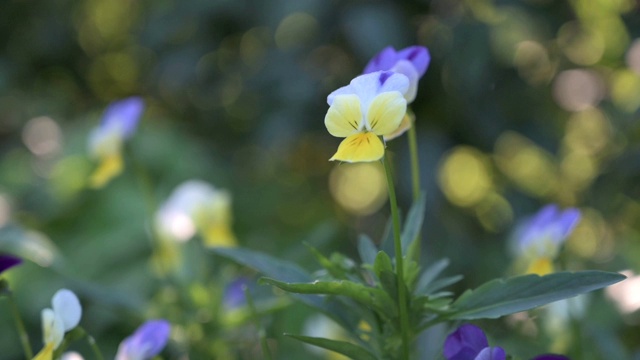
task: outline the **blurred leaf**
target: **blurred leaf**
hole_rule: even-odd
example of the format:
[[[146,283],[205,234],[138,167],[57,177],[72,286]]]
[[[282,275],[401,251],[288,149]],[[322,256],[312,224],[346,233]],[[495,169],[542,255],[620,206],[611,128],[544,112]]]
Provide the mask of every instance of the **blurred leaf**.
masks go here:
[[[433,264],[427,268],[425,270],[420,277],[415,287],[415,293],[419,295],[427,294],[427,290],[432,281],[434,281],[450,263],[449,259],[445,258],[437,261]]]
[[[362,263],[369,264],[373,264],[376,258],[378,251],[378,249],[370,238],[370,237],[364,234],[361,234],[358,239],[358,249],[359,253]]]
[[[331,276],[340,279],[345,279],[346,277],[345,271],[337,264],[333,262],[322,254],[315,248],[309,244],[305,244],[321,266],[327,270]]]
[[[317,281],[306,283],[288,283],[269,278],[261,278],[260,282],[271,284],[285,291],[302,294],[312,294],[339,295],[348,297],[378,312],[389,317],[396,317],[397,310],[394,302],[385,291],[353,282],[344,280],[338,281]]]
[[[402,231],[401,239],[403,255],[413,259],[412,254],[407,254],[411,246],[416,239],[421,230],[425,214],[426,196],[423,192],[419,199],[414,203],[410,209]]]
[[[14,224],[10,224],[0,228],[0,251],[6,251],[33,262],[43,267],[56,266],[61,259],[59,250],[51,240],[43,234],[38,232],[26,229]]]
[[[265,254],[241,248],[215,248],[211,250],[217,254],[260,272],[268,276],[281,279],[288,282],[307,282],[314,281],[306,271],[295,264],[275,258]],[[294,297],[305,304],[314,308],[320,311],[335,321],[349,331],[356,329],[360,319],[357,314],[352,311],[347,310],[342,303],[321,296],[311,295],[303,295],[293,294]]]
[[[379,251],[376,257],[375,257],[373,269],[377,276],[380,278],[382,272],[385,271],[393,272],[393,268],[391,260],[387,254],[383,251]]]
[[[377,360],[378,358],[365,349],[352,343],[341,341],[322,338],[304,336],[288,334],[285,335],[306,343],[327,349],[349,357],[354,360]]]
[[[561,272],[543,276],[533,275],[519,276],[507,279],[496,279],[488,282],[473,290],[468,290],[459,297],[451,306],[452,313],[446,316],[451,319],[468,320],[487,318],[494,318],[530,309],[553,302],[602,288],[627,278],[622,274],[598,271],[582,271],[580,272]]]

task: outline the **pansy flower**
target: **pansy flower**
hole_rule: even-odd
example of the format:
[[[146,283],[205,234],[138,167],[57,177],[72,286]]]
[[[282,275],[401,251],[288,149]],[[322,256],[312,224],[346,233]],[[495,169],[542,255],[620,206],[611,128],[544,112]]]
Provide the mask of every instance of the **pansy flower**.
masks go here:
[[[420,78],[425,74],[431,59],[427,48],[420,46],[413,46],[405,48],[397,52],[393,47],[389,46],[384,49],[370,60],[362,73],[366,74],[378,71],[391,71],[403,74],[408,77],[410,84],[409,88],[404,95],[408,103],[414,102],[417,92],[417,85]]]
[[[144,109],[144,101],[139,97],[131,97],[111,103],[104,112],[100,125],[92,131],[89,137],[89,149],[90,155],[99,161],[99,165],[90,178],[89,183],[91,187],[98,188],[102,187],[108,183],[111,179],[121,173],[123,168],[122,148],[125,140],[129,138],[134,134]]]
[[[44,309],[41,314],[42,320],[44,348],[34,357],[34,360],[51,360],[55,349],[59,347],[63,340],[64,334],[77,326],[81,318],[82,310],[80,303],[76,295],[72,291],[65,289],[61,289],[56,292],[52,299],[52,308]]]
[[[159,354],[165,347],[170,335],[171,327],[168,321],[160,319],[161,320],[151,320],[146,322],[137,329],[133,334],[122,341],[118,349],[115,360],[147,360],[152,358]]]
[[[0,274],[5,271],[12,267],[16,266],[22,263],[22,259],[19,258],[11,255],[5,254],[0,254]]]
[[[485,333],[477,326],[470,324],[466,324],[461,326],[446,338],[443,349],[443,354],[446,360],[506,360],[506,351],[499,346],[490,347]],[[535,356],[532,360],[571,360],[567,357],[562,355],[549,354]]]
[[[406,112],[406,100],[404,96],[409,87],[409,79],[404,75],[392,72],[375,72],[356,77],[350,84],[331,93],[328,97],[328,103],[330,107],[325,117],[325,125],[331,135],[345,138],[341,143],[337,151],[330,160],[337,160],[347,162],[367,162],[379,160],[384,156],[385,146],[381,137],[395,132],[399,126]]]
[[[236,239],[231,228],[232,219],[231,208],[231,196],[226,190],[217,189],[204,181],[196,180],[190,180],[178,186],[172,193],[156,214],[156,228],[160,235],[166,238],[170,238],[180,241],[185,241],[189,239],[197,232],[201,234],[207,246],[236,246]]]
[[[526,269],[526,273],[532,273],[543,275],[553,272],[553,260],[557,255],[561,246],[579,222],[580,218],[580,213],[578,209],[574,208],[569,208],[565,210],[561,210],[557,205],[552,204],[544,207],[535,215],[521,226],[516,232],[514,240],[514,251]]]
[[[391,71],[403,74],[409,79],[409,87],[407,91],[404,95],[408,103],[412,103],[415,99],[417,92],[419,79],[425,74],[430,62],[430,55],[427,47],[417,46],[411,46],[398,51],[389,46],[384,49],[370,60],[363,72],[365,74],[377,71]],[[398,129],[392,133],[384,136],[384,140],[391,140],[401,135],[411,127],[415,119],[414,115],[411,111],[407,111]]]
[[[443,353],[444,357],[448,360],[505,360],[507,355],[501,347],[489,347],[487,338],[481,328],[471,324],[466,324],[461,326],[447,337],[444,344]]]

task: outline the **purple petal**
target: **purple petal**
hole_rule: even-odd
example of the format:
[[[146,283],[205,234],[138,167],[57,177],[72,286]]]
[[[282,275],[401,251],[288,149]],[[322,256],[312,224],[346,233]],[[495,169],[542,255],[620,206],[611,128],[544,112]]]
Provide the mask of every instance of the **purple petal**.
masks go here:
[[[167,320],[150,320],[141,325],[132,335],[123,341],[119,349],[116,359],[121,360],[136,359],[150,359],[159,354],[165,346],[169,338],[171,326]]]
[[[461,326],[454,332],[448,336],[444,343],[443,354],[447,360],[473,360],[484,348],[488,347],[488,341],[483,331],[477,326],[470,324],[466,324]]]
[[[420,77],[424,75],[429,65],[430,61],[430,54],[427,48],[422,46],[412,46],[404,49],[398,52],[398,59],[404,59],[409,60],[414,66]]]
[[[389,77],[390,77],[395,73],[388,71],[383,71],[385,72],[381,72],[379,76],[379,80],[380,86],[384,85],[384,84]]]
[[[394,66],[398,59],[398,55],[393,47],[390,46],[385,48],[379,53],[371,59],[364,69],[363,74],[379,71],[383,71],[390,70]]]
[[[6,255],[0,254],[0,273],[1,273],[10,268],[13,267],[22,263],[22,259],[10,255]]]
[[[473,359],[476,360],[505,360],[506,358],[506,354],[504,350],[502,348],[498,347],[487,347],[480,351],[480,353]]]
[[[564,211],[559,217],[557,221],[558,225],[560,229],[559,234],[562,238],[566,238],[573,230],[579,222],[581,217],[580,210],[573,208],[569,208]]]
[[[532,359],[533,360],[570,360],[570,358],[566,356],[562,355],[552,354],[545,354],[543,355],[539,355]]]
[[[140,118],[144,110],[144,101],[139,97],[130,97],[125,99],[111,103],[105,110],[103,117],[101,126],[106,128],[113,127],[120,127],[125,138],[132,136],[136,129]]]
[[[249,279],[241,277],[228,284],[225,290],[223,301],[224,306],[229,309],[236,308],[243,305],[246,301],[244,290],[245,287],[248,287],[249,283]]]

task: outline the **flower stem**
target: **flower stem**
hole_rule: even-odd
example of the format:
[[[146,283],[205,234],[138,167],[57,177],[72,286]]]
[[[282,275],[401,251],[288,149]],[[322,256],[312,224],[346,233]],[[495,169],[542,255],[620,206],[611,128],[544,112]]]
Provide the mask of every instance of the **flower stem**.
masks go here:
[[[402,342],[402,359],[409,360],[409,348],[410,334],[408,313],[407,306],[407,298],[406,289],[404,281],[404,270],[402,248],[400,233],[400,223],[399,214],[393,179],[393,173],[390,161],[386,153],[383,159],[387,180],[391,212],[392,216],[396,264],[396,268],[398,288],[398,300],[400,320],[400,327]]]
[[[28,334],[25,327],[16,304],[12,294],[9,290],[7,296],[16,324],[19,334],[20,339],[24,352],[26,359],[29,360],[33,358],[33,355],[29,339]]]
[[[266,337],[265,330],[262,325],[251,295],[248,288],[246,286],[242,288],[245,295],[246,301],[251,313],[251,316],[255,322],[255,325],[258,331],[261,346],[264,357],[268,360],[272,360],[272,356],[270,351],[268,345]]]
[[[413,200],[415,204],[420,198],[421,193],[420,184],[420,170],[418,152],[418,147],[415,120],[409,129],[408,136],[410,155],[410,160],[412,180],[412,184]],[[409,253],[414,255],[412,259],[419,262],[421,255],[421,234],[418,232],[415,239],[412,243]]]
[[[92,336],[87,333],[87,341],[91,348],[94,354],[96,360],[102,360],[104,359],[101,352],[100,351],[95,340]]]

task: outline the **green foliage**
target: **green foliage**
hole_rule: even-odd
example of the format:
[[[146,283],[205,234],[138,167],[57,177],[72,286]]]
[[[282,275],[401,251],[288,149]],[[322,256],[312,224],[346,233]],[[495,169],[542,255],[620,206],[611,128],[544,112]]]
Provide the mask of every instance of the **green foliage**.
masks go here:
[[[306,343],[334,351],[349,357],[354,360],[376,360],[378,358],[365,349],[355,344],[343,341],[334,340],[323,338],[312,337],[288,334],[285,335]]]
[[[582,271],[573,273],[568,272],[555,273],[543,276],[533,275],[519,276],[507,279],[496,279],[488,282],[473,290],[468,290],[459,297],[451,306],[451,313],[446,316],[451,319],[468,320],[487,318],[495,318],[513,313],[527,310],[584,293],[596,290],[616,283],[625,279],[622,274],[598,271]]]

